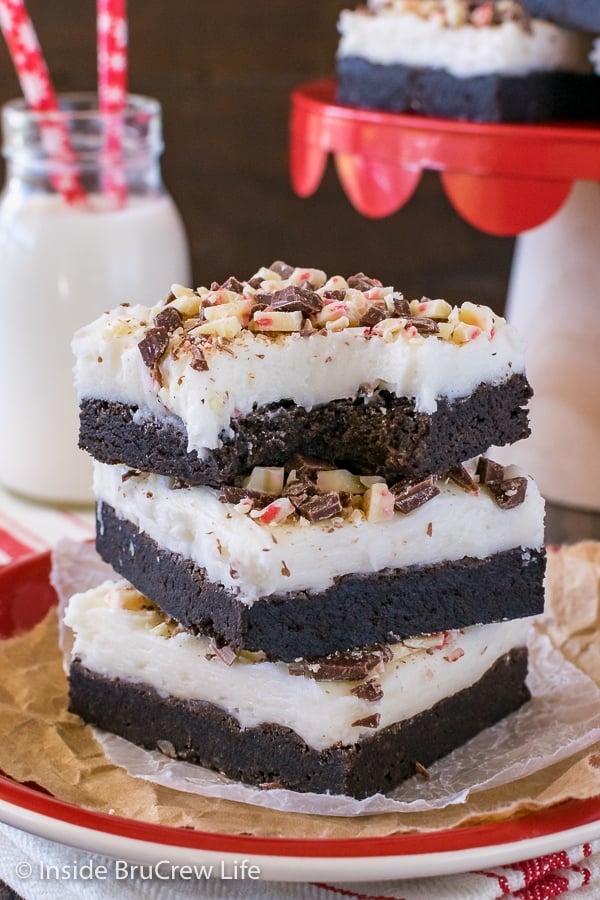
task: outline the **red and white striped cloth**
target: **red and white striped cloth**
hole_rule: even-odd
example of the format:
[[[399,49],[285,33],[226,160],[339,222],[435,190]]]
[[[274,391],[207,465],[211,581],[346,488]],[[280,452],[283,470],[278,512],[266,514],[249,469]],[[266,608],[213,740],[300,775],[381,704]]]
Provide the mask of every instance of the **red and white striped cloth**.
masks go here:
[[[360,900],[498,900],[512,897],[521,900],[549,900],[566,895],[583,900],[600,900],[600,840],[558,852],[494,869],[447,876],[387,882],[351,884],[310,882],[310,860],[306,861],[307,883],[227,882],[212,881],[188,883],[179,881],[170,892],[164,881],[145,881],[121,883],[112,886],[121,898],[196,898],[240,900]],[[31,504],[0,491],[0,566],[50,548],[59,538],[86,539],[93,535],[93,515]],[[77,883],[62,882],[55,884],[19,881],[16,863],[27,858],[72,866],[75,858],[82,862],[82,854],[70,848],[0,825],[0,880],[8,884],[26,900],[79,898]],[[85,885],[88,899],[114,896],[110,882]]]
[[[356,900],[499,900],[503,898],[518,898],[522,900],[549,900],[563,896],[575,897],[579,900],[598,900],[600,896],[600,840],[560,852],[497,868],[449,876],[373,884],[349,885],[318,885],[323,890],[322,899]]]

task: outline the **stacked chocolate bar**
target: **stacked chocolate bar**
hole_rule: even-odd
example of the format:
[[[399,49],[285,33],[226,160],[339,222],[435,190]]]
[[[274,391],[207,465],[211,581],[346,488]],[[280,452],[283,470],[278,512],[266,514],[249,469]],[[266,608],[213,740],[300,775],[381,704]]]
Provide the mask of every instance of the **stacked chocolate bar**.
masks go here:
[[[72,598],[65,618],[75,637],[69,674],[71,709],[89,722],[141,745],[254,785],[364,797],[388,791],[526,702],[527,618],[543,610],[543,502],[531,478],[511,467],[505,469],[486,456],[488,446],[512,443],[528,434],[526,405],[531,392],[524,373],[523,348],[506,322],[484,306],[424,298],[415,301],[361,273],[347,278],[276,262],[242,282],[234,278],[195,291],[175,285],[165,300],[152,309],[124,304],[78,332],[74,344],[81,417],[81,443],[96,459],[97,548],[123,578]]]

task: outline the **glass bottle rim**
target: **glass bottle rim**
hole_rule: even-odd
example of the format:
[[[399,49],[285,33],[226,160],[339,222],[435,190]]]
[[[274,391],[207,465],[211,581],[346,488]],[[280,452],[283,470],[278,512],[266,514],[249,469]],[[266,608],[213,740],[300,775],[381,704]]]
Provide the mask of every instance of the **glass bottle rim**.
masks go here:
[[[128,95],[125,108],[117,113],[98,109],[98,98],[96,92],[71,92],[57,95],[59,110],[36,111],[29,108],[24,98],[7,101],[0,109],[3,142],[2,153],[6,159],[38,164],[68,164],[63,153],[56,153],[48,136],[57,126],[68,135],[74,161],[93,163],[94,158],[105,149],[106,137],[113,128],[117,128],[119,156],[132,163],[142,163],[144,158],[158,158],[164,150],[162,130],[162,112],[160,102],[152,97],[134,94]]]

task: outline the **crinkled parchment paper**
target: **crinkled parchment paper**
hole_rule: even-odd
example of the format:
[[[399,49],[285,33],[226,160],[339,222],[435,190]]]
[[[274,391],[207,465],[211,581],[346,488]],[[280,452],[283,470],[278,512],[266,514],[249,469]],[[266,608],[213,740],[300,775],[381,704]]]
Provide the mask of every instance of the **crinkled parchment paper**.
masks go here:
[[[110,762],[90,729],[66,711],[67,688],[58,641],[57,614],[53,611],[32,631],[3,642],[0,657],[0,727],[5,738],[0,744],[0,769],[17,781],[35,782],[60,799],[92,809],[159,824],[233,833],[281,836],[326,837],[370,836],[449,827],[600,794],[600,543],[588,542],[549,553],[546,612],[533,637],[532,703],[431,768],[429,782],[416,777],[399,789],[395,798],[372,798],[366,801],[241,788],[211,774],[203,788],[193,784],[205,771],[136,749],[128,764],[138,778]],[[71,574],[78,580],[82,549],[78,546]],[[62,587],[70,590],[69,566],[61,570]],[[106,576],[102,569],[96,573],[88,563],[90,582]],[[114,758],[115,745],[126,743],[110,738],[110,753]],[[153,781],[146,780],[149,766]]]

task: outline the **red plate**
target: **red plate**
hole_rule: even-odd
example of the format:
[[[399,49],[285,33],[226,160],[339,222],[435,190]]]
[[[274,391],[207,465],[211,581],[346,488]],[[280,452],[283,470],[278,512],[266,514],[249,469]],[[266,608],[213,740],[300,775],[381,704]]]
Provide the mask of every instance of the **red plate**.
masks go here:
[[[535,125],[484,124],[378,112],[335,104],[335,81],[323,80],[300,86],[291,96],[290,174],[294,190],[303,198],[313,193],[321,181],[329,153],[333,154],[340,181],[353,205],[365,216],[380,217],[393,213],[405,204],[417,187],[423,169],[440,170],[443,187],[456,210],[475,227],[496,235],[514,235],[543,223],[557,211],[568,196],[573,180],[600,180],[600,127],[591,124],[559,123]]]
[[[91,811],[53,798],[35,787],[24,786],[0,775],[0,820],[19,828],[74,847],[140,863],[154,863],[167,859],[174,864],[233,864],[242,857],[259,866],[262,879],[295,881],[319,880],[368,881],[458,872],[507,863],[567,848],[600,837],[600,798],[563,804],[552,809],[504,821],[451,830],[376,838],[302,840],[294,837],[294,816],[290,814],[290,836],[283,839],[171,828]],[[4,637],[32,628],[57,600],[49,581],[50,558],[48,553],[31,557],[0,570],[0,630]]]

